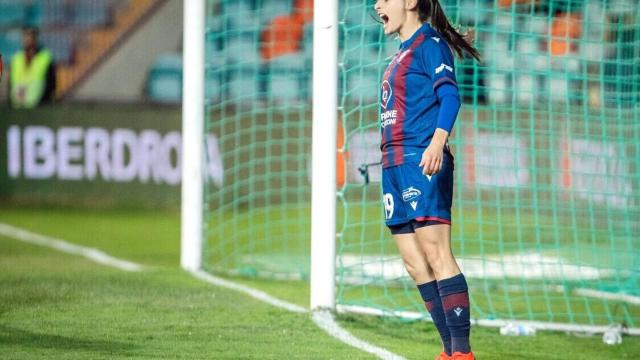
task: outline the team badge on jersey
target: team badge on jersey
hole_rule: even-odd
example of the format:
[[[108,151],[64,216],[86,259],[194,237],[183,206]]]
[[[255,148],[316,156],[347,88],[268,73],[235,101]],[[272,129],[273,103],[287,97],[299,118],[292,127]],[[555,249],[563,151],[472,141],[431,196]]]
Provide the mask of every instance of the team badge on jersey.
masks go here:
[[[381,104],[382,108],[386,110],[393,93],[391,86],[388,80],[384,80],[382,84],[382,93],[381,100],[382,100]]]

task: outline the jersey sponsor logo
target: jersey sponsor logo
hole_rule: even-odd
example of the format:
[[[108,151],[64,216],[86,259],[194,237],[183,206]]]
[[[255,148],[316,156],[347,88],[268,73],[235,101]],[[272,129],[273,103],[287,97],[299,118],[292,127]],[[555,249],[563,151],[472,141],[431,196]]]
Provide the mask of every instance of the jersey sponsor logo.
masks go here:
[[[386,110],[389,102],[390,101],[393,94],[393,93],[392,89],[388,80],[384,80],[382,84],[382,91],[381,100],[382,100],[381,104],[382,108]]]
[[[416,210],[418,202],[416,201],[412,201],[410,204],[414,211]]]
[[[397,114],[397,110],[389,110],[380,114],[381,120],[381,126],[383,129],[388,126],[390,125],[394,125],[396,122]]]
[[[435,69],[435,74],[437,74],[443,71],[444,70],[446,70],[450,72],[453,72],[453,68],[452,67],[447,65],[443,63],[440,66]]]
[[[411,186],[411,187],[408,188],[403,190],[402,195],[404,201],[410,201],[415,199],[421,195],[422,194],[420,190],[415,188]]]
[[[435,37],[431,37],[431,39],[432,39],[438,43],[439,43],[440,39],[441,38]]]

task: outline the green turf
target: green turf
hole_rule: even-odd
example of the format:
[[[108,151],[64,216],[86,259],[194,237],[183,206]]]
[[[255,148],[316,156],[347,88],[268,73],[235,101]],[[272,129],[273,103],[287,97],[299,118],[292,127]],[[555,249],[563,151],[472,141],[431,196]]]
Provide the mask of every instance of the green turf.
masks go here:
[[[50,209],[24,208],[0,208],[0,221],[55,237],[59,237],[72,242],[92,247],[97,247],[114,256],[148,264],[167,266],[179,266],[179,257],[180,216],[178,211],[161,210],[155,211],[127,210]]]
[[[0,354],[2,359],[113,359],[117,358],[150,359],[173,358],[188,359],[287,359],[291,358],[340,359],[370,359],[370,356],[340,343],[325,334],[310,321],[308,315],[291,313],[277,309],[238,293],[203,283],[172,267],[155,267],[140,273],[126,273],[97,265],[81,258],[63,254],[0,237],[0,279],[3,289],[0,293]]]
[[[498,329],[491,329],[474,327],[472,331],[471,344],[478,359],[562,360],[567,359],[637,359],[640,352],[640,342],[639,338],[625,337],[621,345],[614,347],[603,344],[600,336],[582,337],[554,332],[539,332],[533,337],[505,337],[499,335]],[[431,359],[438,347],[437,340],[438,336],[432,324],[423,322],[404,323],[394,319],[384,319],[361,316],[347,315],[340,317],[340,323],[355,335],[384,347],[391,351],[402,354],[408,359]]]
[[[0,208],[0,221],[84,245],[100,248],[113,255],[146,264],[148,269],[140,273],[126,273],[97,265],[81,258],[0,237],[0,357],[10,359],[53,358],[57,359],[166,358],[249,358],[352,359],[373,357],[335,341],[313,325],[308,316],[288,313],[253,300],[244,295],[199,282],[178,269],[179,235],[179,217],[177,212],[123,211],[95,211]],[[472,341],[479,359],[565,359],[567,354],[580,354],[579,359],[634,359],[640,352],[640,339],[626,336],[621,346],[611,347],[604,345],[598,336],[585,338],[544,331],[535,337],[520,338],[500,337],[497,330],[474,327]],[[340,317],[341,324],[363,339],[387,348],[409,359],[428,359],[438,351],[437,338],[431,324],[423,322],[404,323],[396,320],[347,315]],[[304,282],[283,282],[252,279],[235,279],[281,298],[304,306],[308,304],[308,284]]]

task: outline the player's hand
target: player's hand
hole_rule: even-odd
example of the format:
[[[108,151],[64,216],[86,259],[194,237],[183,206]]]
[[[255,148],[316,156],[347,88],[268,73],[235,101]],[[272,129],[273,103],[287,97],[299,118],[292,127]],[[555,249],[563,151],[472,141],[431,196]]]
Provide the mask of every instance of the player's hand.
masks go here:
[[[419,165],[422,169],[422,173],[425,175],[433,175],[440,171],[442,167],[443,157],[443,151],[444,147],[442,145],[432,142],[423,153],[421,161]]]

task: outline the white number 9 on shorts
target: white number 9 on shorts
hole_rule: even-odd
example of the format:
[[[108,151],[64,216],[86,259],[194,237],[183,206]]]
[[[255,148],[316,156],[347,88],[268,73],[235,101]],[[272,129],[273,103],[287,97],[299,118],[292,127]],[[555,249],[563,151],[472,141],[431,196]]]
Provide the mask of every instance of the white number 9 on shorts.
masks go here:
[[[394,209],[394,202],[393,197],[390,192],[383,195],[383,200],[385,212],[385,217],[386,219],[390,219],[392,217]]]

